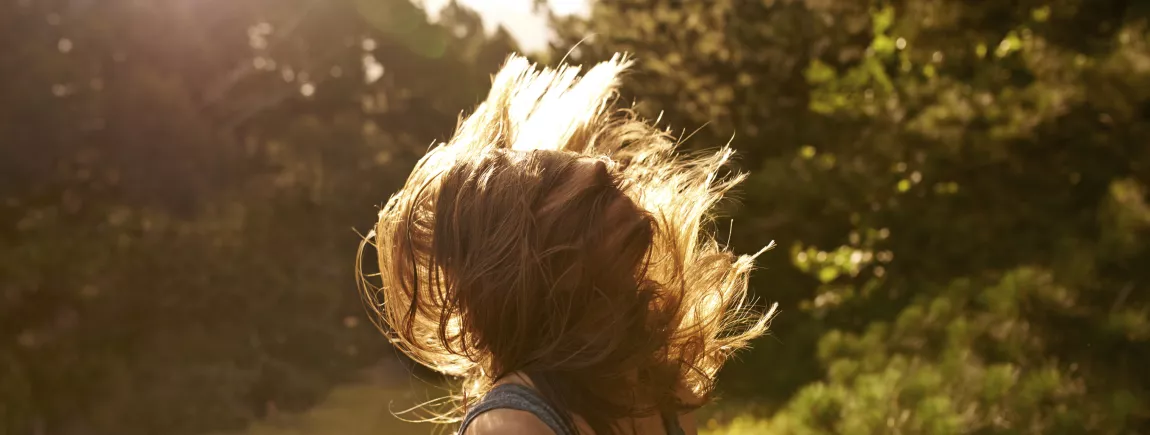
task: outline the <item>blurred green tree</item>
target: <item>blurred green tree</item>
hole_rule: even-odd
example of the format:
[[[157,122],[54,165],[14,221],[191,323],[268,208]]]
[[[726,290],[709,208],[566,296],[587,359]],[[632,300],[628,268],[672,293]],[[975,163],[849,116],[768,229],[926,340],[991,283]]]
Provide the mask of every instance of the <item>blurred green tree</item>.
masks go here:
[[[1150,433],[1150,379],[1143,368],[1150,360],[1150,271],[1150,140],[1150,6],[1121,0],[1022,0],[1013,2],[776,0],[748,1],[598,0],[590,19],[555,18],[562,40],[547,59],[598,60],[617,50],[631,52],[639,61],[623,93],[640,111],[684,130],[688,147],[732,143],[753,175],[726,215],[737,221],[730,240],[743,252],[777,239],[790,250],[767,254],[753,284],[763,299],[780,301],[785,310],[768,338],[724,372],[727,397],[766,403],[770,416],[729,426],[728,433]],[[351,280],[353,228],[369,226],[367,205],[382,202],[432,140],[448,134],[458,112],[476,103],[512,44],[505,33],[486,35],[476,15],[452,4],[434,26],[407,0],[248,0],[180,2],[153,0],[14,0],[0,7],[0,246],[0,433],[194,433],[230,427],[282,410],[298,410],[387,351],[364,319]]]
[[[590,19],[556,19],[564,39],[554,50],[587,62],[622,50],[639,59],[625,97],[641,101],[639,110],[679,128],[701,126],[685,146],[712,146],[729,141],[743,154],[742,168],[754,171],[730,216],[735,220],[733,244],[745,252],[776,238],[791,251],[768,256],[752,284],[762,298],[783,303],[774,334],[725,372],[727,394],[765,399],[777,413],[767,428],[784,433],[1020,433],[1126,433],[1150,430],[1146,372],[1141,369],[1150,359],[1147,287],[1150,283],[1147,215],[1150,138],[1150,37],[1146,7],[1134,2],[1069,0],[1004,2],[928,1],[602,1],[597,2]]]
[[[352,277],[357,228],[369,227],[373,211],[403,179],[414,159],[436,138],[449,133],[459,113],[483,96],[489,76],[514,47],[506,34],[485,35],[475,14],[451,5],[437,26],[407,0],[367,1],[65,1],[32,0],[0,2],[0,102],[0,315],[0,433],[181,434],[237,427],[272,412],[305,408],[335,384],[382,357],[388,349],[364,317]]]

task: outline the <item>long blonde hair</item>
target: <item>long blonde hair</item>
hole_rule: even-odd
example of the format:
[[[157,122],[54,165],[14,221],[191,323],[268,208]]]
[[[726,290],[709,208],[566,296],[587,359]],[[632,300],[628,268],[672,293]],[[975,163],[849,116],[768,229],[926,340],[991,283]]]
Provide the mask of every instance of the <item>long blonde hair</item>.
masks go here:
[[[613,433],[618,420],[697,406],[710,396],[716,373],[731,354],[765,332],[775,308],[757,312],[747,297],[747,280],[757,254],[738,256],[716,241],[710,230],[712,206],[745,177],[724,168],[733,152],[726,146],[712,153],[676,154],[676,141],[628,111],[614,108],[618,76],[631,64],[625,56],[617,55],[580,76],[578,67],[540,68],[514,55],[494,78],[491,93],[460,125],[449,141],[435,146],[418,162],[403,188],[388,200],[368,241],[378,252],[380,286],[370,285],[357,267],[363,297],[391,342],[414,360],[434,370],[464,380],[454,418],[485,393],[501,377],[514,372],[526,373],[546,398],[561,409],[584,419],[597,433]],[[575,168],[590,158],[601,162],[591,183],[558,196],[558,188],[569,185]],[[701,400],[685,403],[677,392],[685,389]]]

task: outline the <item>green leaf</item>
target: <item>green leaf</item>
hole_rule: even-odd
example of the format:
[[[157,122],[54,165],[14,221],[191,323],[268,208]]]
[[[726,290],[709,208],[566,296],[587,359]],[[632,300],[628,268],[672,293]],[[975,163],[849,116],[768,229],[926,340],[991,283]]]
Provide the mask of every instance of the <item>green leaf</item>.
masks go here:
[[[833,81],[836,77],[835,71],[830,67],[818,59],[812,59],[805,71],[805,75],[807,82],[813,85],[817,85],[827,83]]]
[[[878,35],[885,34],[891,27],[894,21],[895,14],[894,8],[888,5],[877,9],[872,12],[873,28],[874,34]]]

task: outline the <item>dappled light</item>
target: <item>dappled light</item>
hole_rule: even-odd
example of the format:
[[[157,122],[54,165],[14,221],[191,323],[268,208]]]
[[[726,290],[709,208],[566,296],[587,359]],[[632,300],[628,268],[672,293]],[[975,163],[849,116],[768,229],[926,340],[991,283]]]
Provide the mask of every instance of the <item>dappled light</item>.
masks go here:
[[[356,290],[356,248],[428,147],[446,139],[491,89],[492,76],[513,52],[526,51],[534,63],[590,65],[627,52],[635,65],[622,76],[617,104],[667,129],[684,155],[705,156],[729,145],[731,170],[748,176],[703,224],[737,255],[756,256],[747,309],[778,310],[770,330],[719,372],[717,400],[697,411],[700,434],[1150,433],[1150,159],[1150,5],[1120,0],[1039,0],[980,2],[957,0],[648,0],[548,1],[322,0],[0,0],[0,355],[0,434],[237,435],[450,433],[455,427],[415,422],[459,382],[402,358],[375,326]],[[574,120],[557,117],[536,121],[517,147],[533,149],[570,129]],[[654,210],[678,202],[674,183],[653,183],[639,203]],[[722,298],[702,297],[689,313],[710,313]],[[376,264],[375,249],[366,249],[359,266]]]

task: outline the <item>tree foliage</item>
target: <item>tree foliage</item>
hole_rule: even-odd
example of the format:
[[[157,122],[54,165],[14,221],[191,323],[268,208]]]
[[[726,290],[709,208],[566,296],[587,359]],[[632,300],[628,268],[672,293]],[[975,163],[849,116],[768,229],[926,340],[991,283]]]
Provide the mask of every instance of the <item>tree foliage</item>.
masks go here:
[[[490,75],[512,48],[506,35],[485,36],[476,15],[454,7],[445,12],[440,25],[429,25],[422,11],[406,1],[65,1],[0,1],[0,102],[0,273],[0,433],[25,434],[63,433],[178,434],[237,427],[279,410],[303,409],[334,385],[390,353],[363,314],[351,274],[358,236],[352,229],[368,227],[374,210],[402,180],[414,160],[431,141],[450,132],[458,113],[483,95]]]
[[[1145,264],[1150,264],[1147,213],[1150,52],[1146,7],[1120,1],[824,1],[601,1],[588,20],[558,19],[566,39],[555,48],[561,53],[588,34],[595,34],[572,54],[589,61],[622,50],[639,59],[631,94],[649,116],[664,115],[676,128],[702,126],[685,146],[711,146],[731,140],[752,174],[734,211],[734,244],[750,250],[774,238],[792,249],[770,258],[751,284],[763,299],[780,301],[784,310],[769,337],[727,373],[728,393],[766,399],[777,411],[765,428],[782,433],[1081,433],[1127,433],[1150,429],[1144,365],[1150,358]]]
[[[590,17],[553,18],[562,39],[542,59],[590,62],[624,50],[638,59],[623,91],[639,112],[679,129],[688,148],[733,143],[751,177],[723,215],[735,220],[729,238],[737,251],[753,251],[774,239],[787,248],[766,254],[751,284],[760,297],[784,308],[770,335],[723,373],[724,403],[756,403],[764,412],[710,428],[711,433],[1149,433],[1150,280],[1150,6],[1119,0],[865,0],[598,0]],[[434,25],[408,0],[10,0],[0,7],[0,276],[0,434],[195,433],[232,428],[281,412],[307,408],[352,373],[391,355],[362,314],[351,277],[357,235],[431,142],[448,134],[460,113],[480,100],[491,74],[514,47],[505,33],[486,34],[477,15],[452,4]]]

